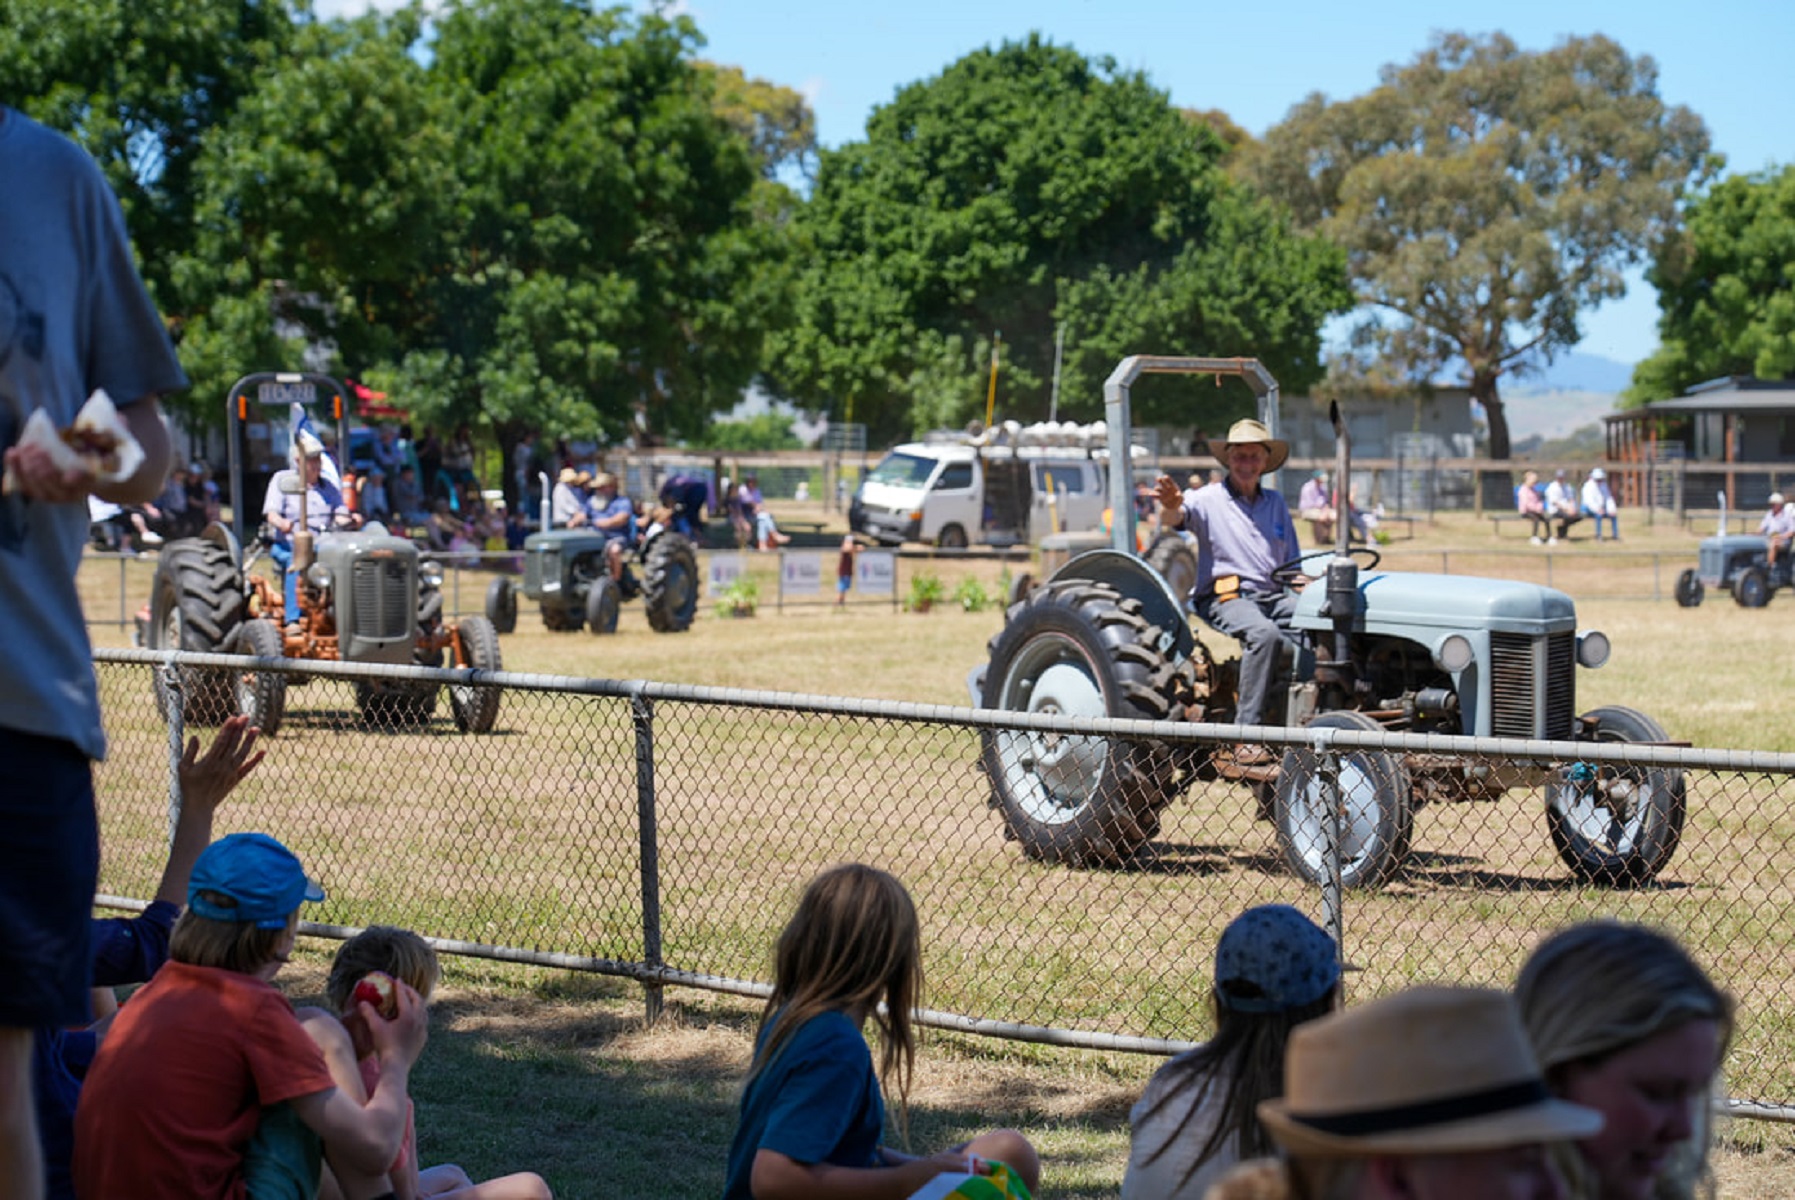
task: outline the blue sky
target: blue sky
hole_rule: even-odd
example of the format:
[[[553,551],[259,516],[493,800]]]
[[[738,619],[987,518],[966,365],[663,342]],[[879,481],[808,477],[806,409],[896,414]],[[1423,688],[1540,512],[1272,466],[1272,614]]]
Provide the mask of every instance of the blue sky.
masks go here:
[[[1381,65],[1410,61],[1436,30],[1504,31],[1525,48],[1544,49],[1568,35],[1606,34],[1634,55],[1650,55],[1659,66],[1659,95],[1702,116],[1730,171],[1756,171],[1795,162],[1795,98],[1789,90],[1789,55],[1795,48],[1795,0],[1709,0],[1697,5],[1650,0],[1520,0],[1474,6],[1458,0],[1260,0],[916,0],[872,5],[844,0],[681,0],[709,42],[703,56],[801,91],[814,106],[821,143],[830,147],[862,138],[868,114],[906,84],[932,76],[969,51],[1039,31],[1053,41],[1142,72],[1182,107],[1221,109],[1253,134],[1262,134],[1309,92],[1344,99],[1375,87]],[[1637,276],[1626,298],[1590,314],[1579,350],[1632,364],[1655,347],[1656,298]],[[369,0],[318,0],[321,16],[360,11]]]

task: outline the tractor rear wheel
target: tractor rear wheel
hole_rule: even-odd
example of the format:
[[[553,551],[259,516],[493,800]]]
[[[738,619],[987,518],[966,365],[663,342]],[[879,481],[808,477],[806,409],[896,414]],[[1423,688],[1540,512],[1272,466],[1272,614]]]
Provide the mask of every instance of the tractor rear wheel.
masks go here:
[[[1687,568],[1679,574],[1674,587],[1674,597],[1679,606],[1687,608],[1700,606],[1704,597],[1704,586],[1694,568]]]
[[[235,638],[244,619],[245,595],[241,573],[227,546],[203,537],[173,541],[162,548],[153,583],[147,639],[149,648],[218,653]],[[229,671],[187,668],[179,671],[177,682],[183,700],[182,719],[188,724],[217,725],[237,710]],[[160,669],[155,673],[154,694],[158,710],[166,719],[172,694]]]
[[[236,702],[238,712],[247,717],[263,736],[274,736],[283,724],[287,676],[284,672],[245,670],[236,675]],[[281,633],[271,620],[260,618],[245,623],[240,642],[240,651],[248,657],[277,658],[284,654]]]
[[[510,578],[502,576],[493,580],[487,591],[485,602],[486,615],[498,633],[507,634],[515,632],[517,617],[517,604],[515,582]]]
[[[1179,533],[1169,532],[1159,536],[1148,550],[1146,561],[1168,583],[1182,610],[1188,608],[1197,581],[1198,560],[1191,546]]]
[[[1062,716],[1159,720],[1180,718],[1191,687],[1191,664],[1166,658],[1170,635],[1143,618],[1140,604],[1107,584],[1064,580],[1043,585],[1009,611],[1004,629],[991,640],[981,703],[991,709]],[[1008,829],[1029,857],[1078,865],[1120,863],[1140,849],[1158,830],[1160,810],[1177,794],[1177,764],[1167,743],[1156,740],[1127,741],[1101,736],[1026,730],[990,730],[983,735],[982,762]]]
[[[450,706],[457,728],[464,732],[483,734],[492,731],[500,708],[501,694],[499,688],[465,684],[451,684],[448,689]],[[490,621],[483,617],[471,617],[461,621],[455,633],[461,643],[463,662],[474,671],[493,672],[503,669],[498,636]]]
[[[1745,608],[1762,608],[1767,606],[1770,601],[1772,591],[1766,571],[1761,566],[1751,566],[1742,571],[1736,578],[1733,585],[1733,593],[1736,603]]]
[[[699,602],[699,578],[697,556],[692,542],[682,534],[670,531],[659,534],[648,547],[643,566],[645,611],[652,629],[657,632],[683,632],[693,623]]]
[[[1409,773],[1399,754],[1369,749],[1333,751],[1338,759],[1337,792],[1333,809],[1323,777],[1321,755],[1309,748],[1290,748],[1284,753],[1273,797],[1274,821],[1281,850],[1292,871],[1310,885],[1322,885],[1332,874],[1327,849],[1336,810],[1340,816],[1338,854],[1342,886],[1352,888],[1376,885],[1394,873],[1408,854],[1413,824],[1412,791]],[[1342,711],[1318,715],[1307,727],[1378,732],[1383,729],[1375,720],[1358,712]]]
[[[1678,846],[1686,812],[1685,776],[1680,768],[1603,762],[1571,764],[1546,789],[1548,832],[1562,859],[1581,880],[1620,887],[1649,883],[1668,862]],[[1594,720],[1593,741],[1607,743],[1668,742],[1667,733],[1651,717],[1625,706],[1608,706],[1592,710],[1583,720]]]

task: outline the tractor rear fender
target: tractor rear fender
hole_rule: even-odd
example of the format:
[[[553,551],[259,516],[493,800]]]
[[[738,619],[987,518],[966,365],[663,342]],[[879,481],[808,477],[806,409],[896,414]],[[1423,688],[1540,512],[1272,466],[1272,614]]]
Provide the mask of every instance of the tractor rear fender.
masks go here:
[[[1124,598],[1139,600],[1145,620],[1171,635],[1172,642],[1166,656],[1175,660],[1187,658],[1193,651],[1195,639],[1186,616],[1185,599],[1175,595],[1162,576],[1137,556],[1107,548],[1088,550],[1069,560],[1045,581],[1084,580],[1108,584]]]

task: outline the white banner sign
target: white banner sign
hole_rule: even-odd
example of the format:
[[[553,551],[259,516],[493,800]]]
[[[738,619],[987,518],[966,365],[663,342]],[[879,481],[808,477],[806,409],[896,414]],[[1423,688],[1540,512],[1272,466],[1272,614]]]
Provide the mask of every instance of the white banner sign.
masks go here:
[[[813,595],[820,592],[823,569],[824,555],[820,553],[783,551],[781,555],[782,591],[789,595]]]
[[[738,553],[714,553],[709,556],[708,581],[713,594],[725,590],[740,577],[744,569],[744,556]]]
[[[891,595],[895,593],[896,552],[888,550],[864,550],[856,556],[854,587],[866,595]]]

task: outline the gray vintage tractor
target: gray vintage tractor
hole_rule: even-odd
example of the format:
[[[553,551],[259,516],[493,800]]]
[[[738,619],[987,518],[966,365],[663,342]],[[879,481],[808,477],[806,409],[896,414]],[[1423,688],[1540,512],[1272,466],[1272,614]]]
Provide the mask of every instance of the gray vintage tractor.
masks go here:
[[[1601,742],[1663,743],[1667,735],[1650,717],[1624,706],[1575,711],[1576,668],[1602,666],[1610,650],[1604,634],[1578,630],[1572,598],[1554,589],[1504,580],[1379,571],[1376,549],[1343,545],[1281,567],[1284,578],[1316,577],[1301,593],[1294,624],[1307,652],[1285,667],[1283,709],[1272,718],[1287,726]],[[1218,663],[1189,627],[1186,598],[1135,552],[1132,522],[1116,522],[1113,546],[1075,556],[1013,606],[968,682],[975,704],[991,709],[1094,717],[1231,723],[1237,692],[1237,663]],[[983,735],[981,761],[1008,832],[1032,858],[1082,865],[1125,862],[1155,836],[1165,807],[1197,780],[1231,780],[1253,789],[1261,815],[1273,820],[1284,860],[1299,877],[1319,884],[1329,873],[1324,834],[1334,819],[1316,752],[1290,748],[1278,762],[1253,764],[1163,741],[993,729]],[[1408,852],[1416,811],[1431,801],[1494,799],[1513,786],[1544,787],[1548,833],[1565,864],[1582,879],[1618,886],[1651,880],[1676,850],[1686,808],[1681,770],[1577,761],[1549,766],[1355,748],[1342,753],[1339,770],[1341,879],[1346,886],[1377,885],[1399,868]],[[1138,358],[1125,359],[1105,384],[1111,445],[1128,446],[1128,387],[1145,372],[1229,375],[1246,379],[1259,396],[1262,421],[1276,430],[1277,385],[1254,359]],[[1336,478],[1349,478],[1344,427],[1335,416],[1340,439]],[[1182,555],[1167,546],[1162,560],[1182,575],[1189,568]],[[1124,490],[1111,498],[1116,513],[1132,512]],[[1112,494],[1127,486],[1127,472],[1112,471]]]
[[[295,537],[294,569],[301,571],[298,613],[287,613],[278,572],[256,573],[264,541],[258,537],[246,554],[243,543],[245,450],[250,428],[285,422],[288,404],[315,405],[321,388],[334,395],[339,430],[346,393],[334,379],[309,373],[266,373],[247,376],[234,386],[229,396],[230,480],[233,527],[214,522],[197,537],[177,540],[164,546],[153,583],[144,641],[150,647],[294,659],[502,669],[497,632],[484,616],[446,622],[442,614],[441,568],[408,539],[391,535],[381,524]],[[310,682],[310,675],[189,669],[180,676],[184,720],[212,724],[241,711],[268,736],[278,732],[284,718],[288,685]],[[413,725],[427,722],[437,710],[438,685],[357,680],[354,691],[362,720],[374,725]],[[456,684],[448,688],[451,713],[460,730],[489,733],[496,723],[501,695],[495,688]],[[155,699],[165,715],[173,700],[159,675]]]
[[[1791,570],[1795,554],[1782,553],[1774,563],[1768,558],[1768,538],[1758,534],[1729,534],[1724,531],[1701,541],[1697,567],[1684,569],[1677,578],[1673,594],[1680,607],[1695,607],[1701,604],[1708,588],[1728,592],[1739,606],[1749,608],[1764,608],[1777,590],[1795,585]]]
[[[524,544],[523,596],[538,603],[544,625],[551,631],[578,631],[583,626],[596,635],[616,632],[621,603],[641,595],[650,627],[657,632],[681,632],[691,627],[699,603],[699,575],[696,551],[689,537],[667,528],[654,532],[632,557],[628,552],[620,581],[611,579],[605,560],[606,536],[586,528],[548,530],[529,535]],[[514,580],[502,577],[489,586],[486,613],[502,631],[515,627],[517,602]]]

